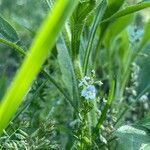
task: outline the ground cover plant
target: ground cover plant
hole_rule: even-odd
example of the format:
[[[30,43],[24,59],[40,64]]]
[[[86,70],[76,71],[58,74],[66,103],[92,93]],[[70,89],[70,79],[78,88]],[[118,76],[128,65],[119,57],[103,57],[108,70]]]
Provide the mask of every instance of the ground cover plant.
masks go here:
[[[0,108],[0,149],[5,150],[48,150],[52,149],[93,150],[150,150],[150,104],[149,100],[150,94],[150,58],[150,20],[145,18],[150,15],[150,1],[100,0],[31,0],[6,0],[0,2]]]

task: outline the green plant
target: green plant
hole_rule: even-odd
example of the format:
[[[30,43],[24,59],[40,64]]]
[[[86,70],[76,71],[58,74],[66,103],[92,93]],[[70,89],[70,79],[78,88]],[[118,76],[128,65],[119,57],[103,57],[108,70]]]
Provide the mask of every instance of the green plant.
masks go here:
[[[13,148],[24,149],[36,149],[58,149],[126,149],[148,149],[150,144],[149,135],[149,115],[144,108],[144,119],[146,115],[146,122],[139,123],[139,118],[135,118],[131,111],[135,108],[139,108],[138,105],[144,99],[148,106],[149,90],[150,84],[137,95],[139,68],[137,64],[139,56],[150,38],[150,22],[145,23],[144,29],[140,26],[134,29],[134,24],[139,23],[134,13],[150,6],[150,2],[143,2],[130,5],[126,2],[122,0],[103,0],[99,1],[93,0],[80,0],[79,2],[74,0],[60,0],[56,1],[50,0],[46,0],[45,4],[51,10],[33,41],[27,54],[19,44],[19,37],[16,31],[7,21],[0,17],[0,43],[8,46],[19,54],[25,58],[12,83],[3,98],[0,105],[0,132],[2,136],[0,139],[1,149]],[[53,122],[50,127],[54,126],[54,130],[49,129],[49,123]],[[43,121],[47,125],[41,127]],[[27,28],[32,34],[35,32]],[[24,138],[17,138],[18,134]],[[28,141],[24,146],[20,144]],[[133,125],[124,125],[128,122]],[[23,96],[25,100],[21,106],[23,100]],[[63,134],[66,138],[62,138]],[[28,127],[31,126],[31,131]],[[19,106],[21,108],[17,111]],[[23,120],[25,118],[25,125]],[[44,62],[47,57],[47,61]]]

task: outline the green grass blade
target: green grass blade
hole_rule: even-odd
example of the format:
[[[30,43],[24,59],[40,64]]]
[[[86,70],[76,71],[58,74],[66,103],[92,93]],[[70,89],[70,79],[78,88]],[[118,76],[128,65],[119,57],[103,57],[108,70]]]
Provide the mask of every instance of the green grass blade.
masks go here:
[[[3,99],[1,104],[0,107],[0,134],[7,125],[14,114],[21,103],[23,98],[27,93],[33,81],[40,70],[41,67],[47,57],[49,53],[49,51],[53,46],[66,20],[71,14],[77,2],[77,0],[58,0],[55,5],[52,12],[48,15],[38,33],[35,39],[32,44],[29,52],[15,78],[7,92]]]
[[[111,21],[118,18],[131,14],[144,9],[150,7],[150,2],[143,2],[141,3],[140,3],[123,8],[125,9],[120,10],[110,17],[106,19],[105,19],[100,23],[102,23],[106,22]]]

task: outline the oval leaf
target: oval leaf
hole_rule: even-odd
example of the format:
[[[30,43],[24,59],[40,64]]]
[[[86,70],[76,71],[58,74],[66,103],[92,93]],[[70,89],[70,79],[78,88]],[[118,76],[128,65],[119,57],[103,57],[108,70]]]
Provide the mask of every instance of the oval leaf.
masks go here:
[[[150,136],[146,134],[146,132],[142,130],[137,129],[131,126],[125,125],[121,127],[115,132],[115,135],[119,138],[118,141],[118,145],[117,150],[143,150],[143,147],[147,147],[150,143]]]

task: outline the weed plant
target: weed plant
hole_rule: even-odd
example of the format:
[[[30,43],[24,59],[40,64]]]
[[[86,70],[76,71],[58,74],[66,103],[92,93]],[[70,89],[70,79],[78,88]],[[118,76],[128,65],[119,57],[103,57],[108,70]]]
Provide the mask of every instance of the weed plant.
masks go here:
[[[150,21],[145,21],[139,11],[150,7],[150,1],[142,1],[138,3],[121,0],[58,0],[28,1],[15,0],[16,4],[14,4],[9,0],[0,3],[0,7],[2,7],[3,12],[0,18],[0,88],[0,149],[5,150],[48,150],[52,149],[81,150],[150,150],[150,115],[149,111],[150,105],[149,98],[150,84],[149,79],[149,71],[150,63],[149,59]],[[33,8],[29,8],[31,13],[29,19],[22,11],[14,9],[13,5],[21,6],[25,13],[28,5]],[[36,10],[30,5],[40,6],[40,9]],[[41,19],[43,21],[40,25]]]

